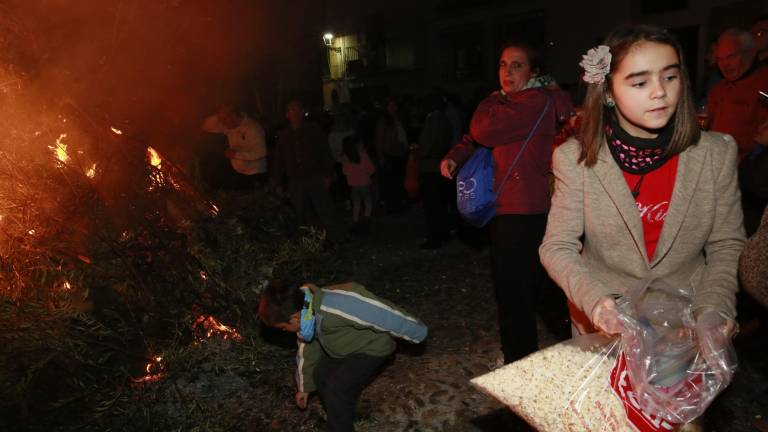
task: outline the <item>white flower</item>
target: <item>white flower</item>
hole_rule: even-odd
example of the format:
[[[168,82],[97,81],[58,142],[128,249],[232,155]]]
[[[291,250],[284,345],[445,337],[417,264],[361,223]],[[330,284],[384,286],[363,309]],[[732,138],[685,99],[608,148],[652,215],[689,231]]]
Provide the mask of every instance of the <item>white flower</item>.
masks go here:
[[[601,83],[605,80],[605,76],[610,72],[610,66],[612,57],[609,46],[602,45],[591,49],[586,54],[582,56],[582,60],[579,64],[585,71],[583,78],[584,82],[597,84]]]

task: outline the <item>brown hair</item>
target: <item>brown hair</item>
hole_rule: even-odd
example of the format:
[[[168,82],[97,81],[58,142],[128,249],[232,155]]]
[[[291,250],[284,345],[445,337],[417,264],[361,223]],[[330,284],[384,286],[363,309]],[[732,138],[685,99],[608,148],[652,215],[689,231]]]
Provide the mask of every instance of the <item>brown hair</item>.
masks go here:
[[[278,280],[270,281],[270,282],[261,295],[258,313],[260,318],[266,325],[273,326],[278,324],[290,322],[290,316],[301,310],[304,300],[304,294],[297,283],[284,283]]]
[[[602,44],[609,46],[612,57],[610,71],[603,82],[588,84],[584,105],[584,117],[578,136],[581,143],[581,150],[579,161],[590,167],[595,165],[600,148],[604,140],[604,126],[609,115],[614,115],[612,111],[604,108],[606,98],[609,93],[612,75],[633,46],[640,42],[652,42],[672,46],[678,55],[680,66],[681,94],[677,104],[674,120],[674,132],[665,153],[669,156],[680,153],[690,146],[696,144],[700,137],[700,130],[698,126],[689,77],[680,46],[675,37],[664,29],[647,25],[637,25],[617,29],[608,36]]]

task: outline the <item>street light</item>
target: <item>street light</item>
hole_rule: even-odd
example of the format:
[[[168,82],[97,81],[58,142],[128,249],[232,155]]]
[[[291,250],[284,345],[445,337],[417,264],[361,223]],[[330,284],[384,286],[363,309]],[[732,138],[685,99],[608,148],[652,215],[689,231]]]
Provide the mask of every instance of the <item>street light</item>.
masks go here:
[[[333,33],[328,32],[323,35],[323,39],[324,43],[328,49],[338,53],[342,52],[340,47],[333,47],[332,44],[334,37]]]

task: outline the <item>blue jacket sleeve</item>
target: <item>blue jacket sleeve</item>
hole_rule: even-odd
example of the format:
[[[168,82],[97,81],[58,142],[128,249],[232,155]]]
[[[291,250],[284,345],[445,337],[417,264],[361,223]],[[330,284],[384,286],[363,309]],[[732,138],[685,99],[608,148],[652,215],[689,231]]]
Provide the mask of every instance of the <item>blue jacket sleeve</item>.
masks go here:
[[[396,337],[415,343],[420,343],[426,338],[428,331],[427,326],[414,317],[390,302],[379,298],[365,289],[362,285],[351,283],[325,289],[321,309],[328,312],[344,317],[359,326],[387,332]]]

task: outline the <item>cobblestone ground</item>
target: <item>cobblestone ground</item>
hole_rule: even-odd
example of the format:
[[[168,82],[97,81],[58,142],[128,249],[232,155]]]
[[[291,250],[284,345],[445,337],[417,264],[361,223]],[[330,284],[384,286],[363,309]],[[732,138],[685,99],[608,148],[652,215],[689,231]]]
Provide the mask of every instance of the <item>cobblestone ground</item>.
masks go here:
[[[340,280],[358,280],[376,293],[397,303],[426,322],[431,330],[428,340],[423,346],[400,345],[395,359],[369,386],[362,395],[360,409],[363,419],[356,424],[358,432],[403,431],[511,431],[527,429],[500,404],[475,390],[468,382],[471,378],[488,372],[500,357],[496,320],[496,310],[491,287],[487,249],[469,246],[456,238],[437,251],[423,251],[418,248],[421,238],[421,214],[416,208],[396,216],[380,216],[374,220],[372,235],[344,244],[341,254],[346,267],[340,270]],[[759,431],[760,416],[768,416],[768,369],[765,346],[767,333],[764,328],[741,333],[737,342],[741,360],[740,371],[731,387],[715,403],[706,415],[705,430],[733,432],[744,431]],[[563,294],[551,287],[542,291],[539,302],[539,324],[540,346],[545,347],[570,336]],[[295,414],[308,419],[317,419],[322,414],[317,400],[307,412]]]

